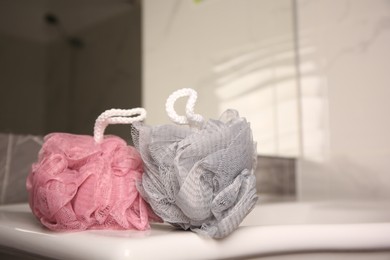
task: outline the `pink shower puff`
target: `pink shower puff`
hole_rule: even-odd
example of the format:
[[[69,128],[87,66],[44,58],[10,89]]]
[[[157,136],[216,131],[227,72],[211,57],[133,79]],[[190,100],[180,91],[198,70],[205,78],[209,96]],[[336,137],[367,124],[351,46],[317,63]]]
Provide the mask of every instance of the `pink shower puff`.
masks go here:
[[[33,213],[45,227],[55,231],[79,231],[89,229],[113,229],[118,230],[127,229],[146,230],[150,228],[149,221],[162,221],[154,213],[146,202],[141,197],[136,187],[136,183],[141,181],[143,172],[143,164],[140,156],[136,149],[127,145],[125,141],[118,137],[112,136],[101,137],[99,143],[91,136],[60,133],[54,133],[46,136],[38,158],[38,162],[33,164],[31,172],[28,177],[26,185],[29,196],[29,203]]]

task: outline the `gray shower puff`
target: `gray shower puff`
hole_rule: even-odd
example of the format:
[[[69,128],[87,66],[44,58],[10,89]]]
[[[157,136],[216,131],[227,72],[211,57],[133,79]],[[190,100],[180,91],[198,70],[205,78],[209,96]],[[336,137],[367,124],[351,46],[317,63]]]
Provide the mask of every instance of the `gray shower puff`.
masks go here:
[[[219,120],[208,120],[198,128],[173,125],[163,125],[152,127],[139,123],[134,123],[132,132],[134,144],[139,151],[144,162],[145,170],[142,181],[138,186],[140,193],[151,206],[155,213],[166,222],[186,230],[190,230],[215,238],[222,238],[228,235],[237,228],[246,215],[252,210],[257,201],[255,177],[253,173],[256,163],[256,145],[253,141],[250,126],[246,119],[239,116],[236,110],[226,110]]]

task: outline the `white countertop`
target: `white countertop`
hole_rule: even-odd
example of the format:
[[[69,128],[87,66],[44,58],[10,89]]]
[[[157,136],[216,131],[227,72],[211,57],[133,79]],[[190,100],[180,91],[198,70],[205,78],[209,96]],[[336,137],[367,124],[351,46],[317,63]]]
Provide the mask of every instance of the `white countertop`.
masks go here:
[[[13,249],[51,258],[68,259],[206,259],[237,258],[247,256],[278,254],[286,252],[301,252],[317,250],[390,250],[390,222],[385,223],[323,224],[296,224],[258,225],[244,221],[242,226],[225,239],[215,240],[202,237],[192,232],[178,230],[166,224],[152,224],[152,231],[90,231],[61,233],[49,231],[40,224],[32,214],[27,204],[17,204],[0,207],[0,247]],[[262,214],[255,210],[253,214]],[[262,208],[267,209],[267,204]]]

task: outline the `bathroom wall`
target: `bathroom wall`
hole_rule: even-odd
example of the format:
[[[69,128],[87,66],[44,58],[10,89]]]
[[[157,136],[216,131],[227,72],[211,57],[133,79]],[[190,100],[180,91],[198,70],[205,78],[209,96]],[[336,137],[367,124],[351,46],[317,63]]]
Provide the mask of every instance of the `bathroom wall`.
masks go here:
[[[0,111],[8,111],[0,114],[0,132],[10,133],[43,135],[50,132],[67,132],[83,134],[92,134],[94,121],[98,115],[107,109],[136,107],[141,105],[141,30],[140,23],[141,7],[139,1],[128,1],[82,0],[78,1],[58,0],[41,0],[32,2],[28,0],[1,0],[0,5],[0,89]],[[129,126],[112,126],[107,131],[129,139]],[[44,18],[48,14],[54,15],[57,21],[50,23]]]
[[[143,103],[149,112],[148,122],[154,124],[169,122],[164,110],[165,98],[176,89],[184,87],[194,87],[200,95],[196,111],[208,117],[215,117],[228,106],[236,108],[251,121],[260,154],[298,157],[297,189],[300,199],[363,198],[390,198],[390,117],[386,116],[390,108],[389,68],[390,64],[390,2],[381,0],[360,0],[230,1],[207,0],[203,1],[160,1],[145,0],[143,7],[143,92]],[[267,73],[274,75],[264,83]],[[234,99],[235,94],[241,98],[250,93],[245,99]],[[299,77],[293,72],[296,67],[299,72]],[[291,58],[277,60],[284,55]],[[181,103],[177,110],[184,111]],[[279,102],[283,98],[289,102]]]
[[[374,0],[309,0],[297,0],[297,11],[298,28],[303,120],[303,159],[298,162],[298,190],[301,199],[356,198],[390,198],[390,119],[388,115],[390,110],[390,70],[390,1]]]
[[[142,20],[143,34],[143,103],[148,112],[147,123],[154,125],[169,122],[165,109],[166,98],[175,90],[186,87],[194,88],[198,93],[198,99],[195,110],[206,118],[218,118],[222,112],[229,108],[237,109],[251,123],[259,154],[257,171],[257,191],[261,194],[260,200],[267,201],[275,199],[275,195],[284,199],[289,199],[295,196],[295,160],[289,157],[299,155],[300,145],[297,91],[296,58],[293,23],[292,0],[206,0],[202,1],[184,0],[167,0],[161,1],[143,0]],[[185,99],[178,101],[176,108],[179,114],[183,114]]]
[[[220,114],[228,108],[237,109],[251,124],[255,138],[258,144],[258,152],[263,155],[296,156],[300,151],[300,138],[296,68],[292,7],[292,0],[206,0],[202,1],[186,0],[169,0],[163,1],[143,0],[143,103],[148,112],[147,122],[151,124],[161,124],[169,121],[165,111],[165,99],[175,90],[186,87],[194,88],[198,93],[196,112],[207,118],[219,118]],[[184,112],[183,103],[178,102],[177,111]]]

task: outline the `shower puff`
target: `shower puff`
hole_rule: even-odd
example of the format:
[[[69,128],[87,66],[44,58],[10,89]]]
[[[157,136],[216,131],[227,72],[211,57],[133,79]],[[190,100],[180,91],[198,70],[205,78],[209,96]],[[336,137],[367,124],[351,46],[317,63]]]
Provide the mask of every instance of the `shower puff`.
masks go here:
[[[33,213],[47,228],[57,231],[77,231],[89,229],[127,229],[146,230],[150,228],[149,220],[160,221],[140,195],[136,188],[136,183],[141,180],[143,172],[143,164],[139,154],[135,148],[127,145],[125,141],[115,136],[103,136],[104,129],[108,124],[125,123],[131,123],[144,118],[146,113],[144,109],[138,108],[132,110],[124,110],[114,109],[106,111],[96,120],[94,136],[78,135],[63,133],[53,133],[46,136],[39,154],[38,162],[33,164],[26,184],[29,195],[29,203]],[[138,117],[130,117],[138,114]]]
[[[171,125],[162,125],[153,127],[137,122],[133,124],[133,139],[136,147],[139,151],[144,162],[145,172],[139,185],[139,190],[158,216],[174,226],[193,231],[214,238],[224,238],[237,228],[244,218],[255,206],[257,199],[254,171],[256,163],[256,145],[253,140],[249,123],[234,110],[228,110],[222,114],[220,120],[211,119],[204,121],[203,117],[192,112],[197,96],[196,92],[191,89],[182,89],[173,93],[167,100],[166,109],[170,118],[177,124],[190,125],[190,127]],[[179,97],[189,96],[186,108],[186,116],[178,116],[174,109],[174,103]]]

